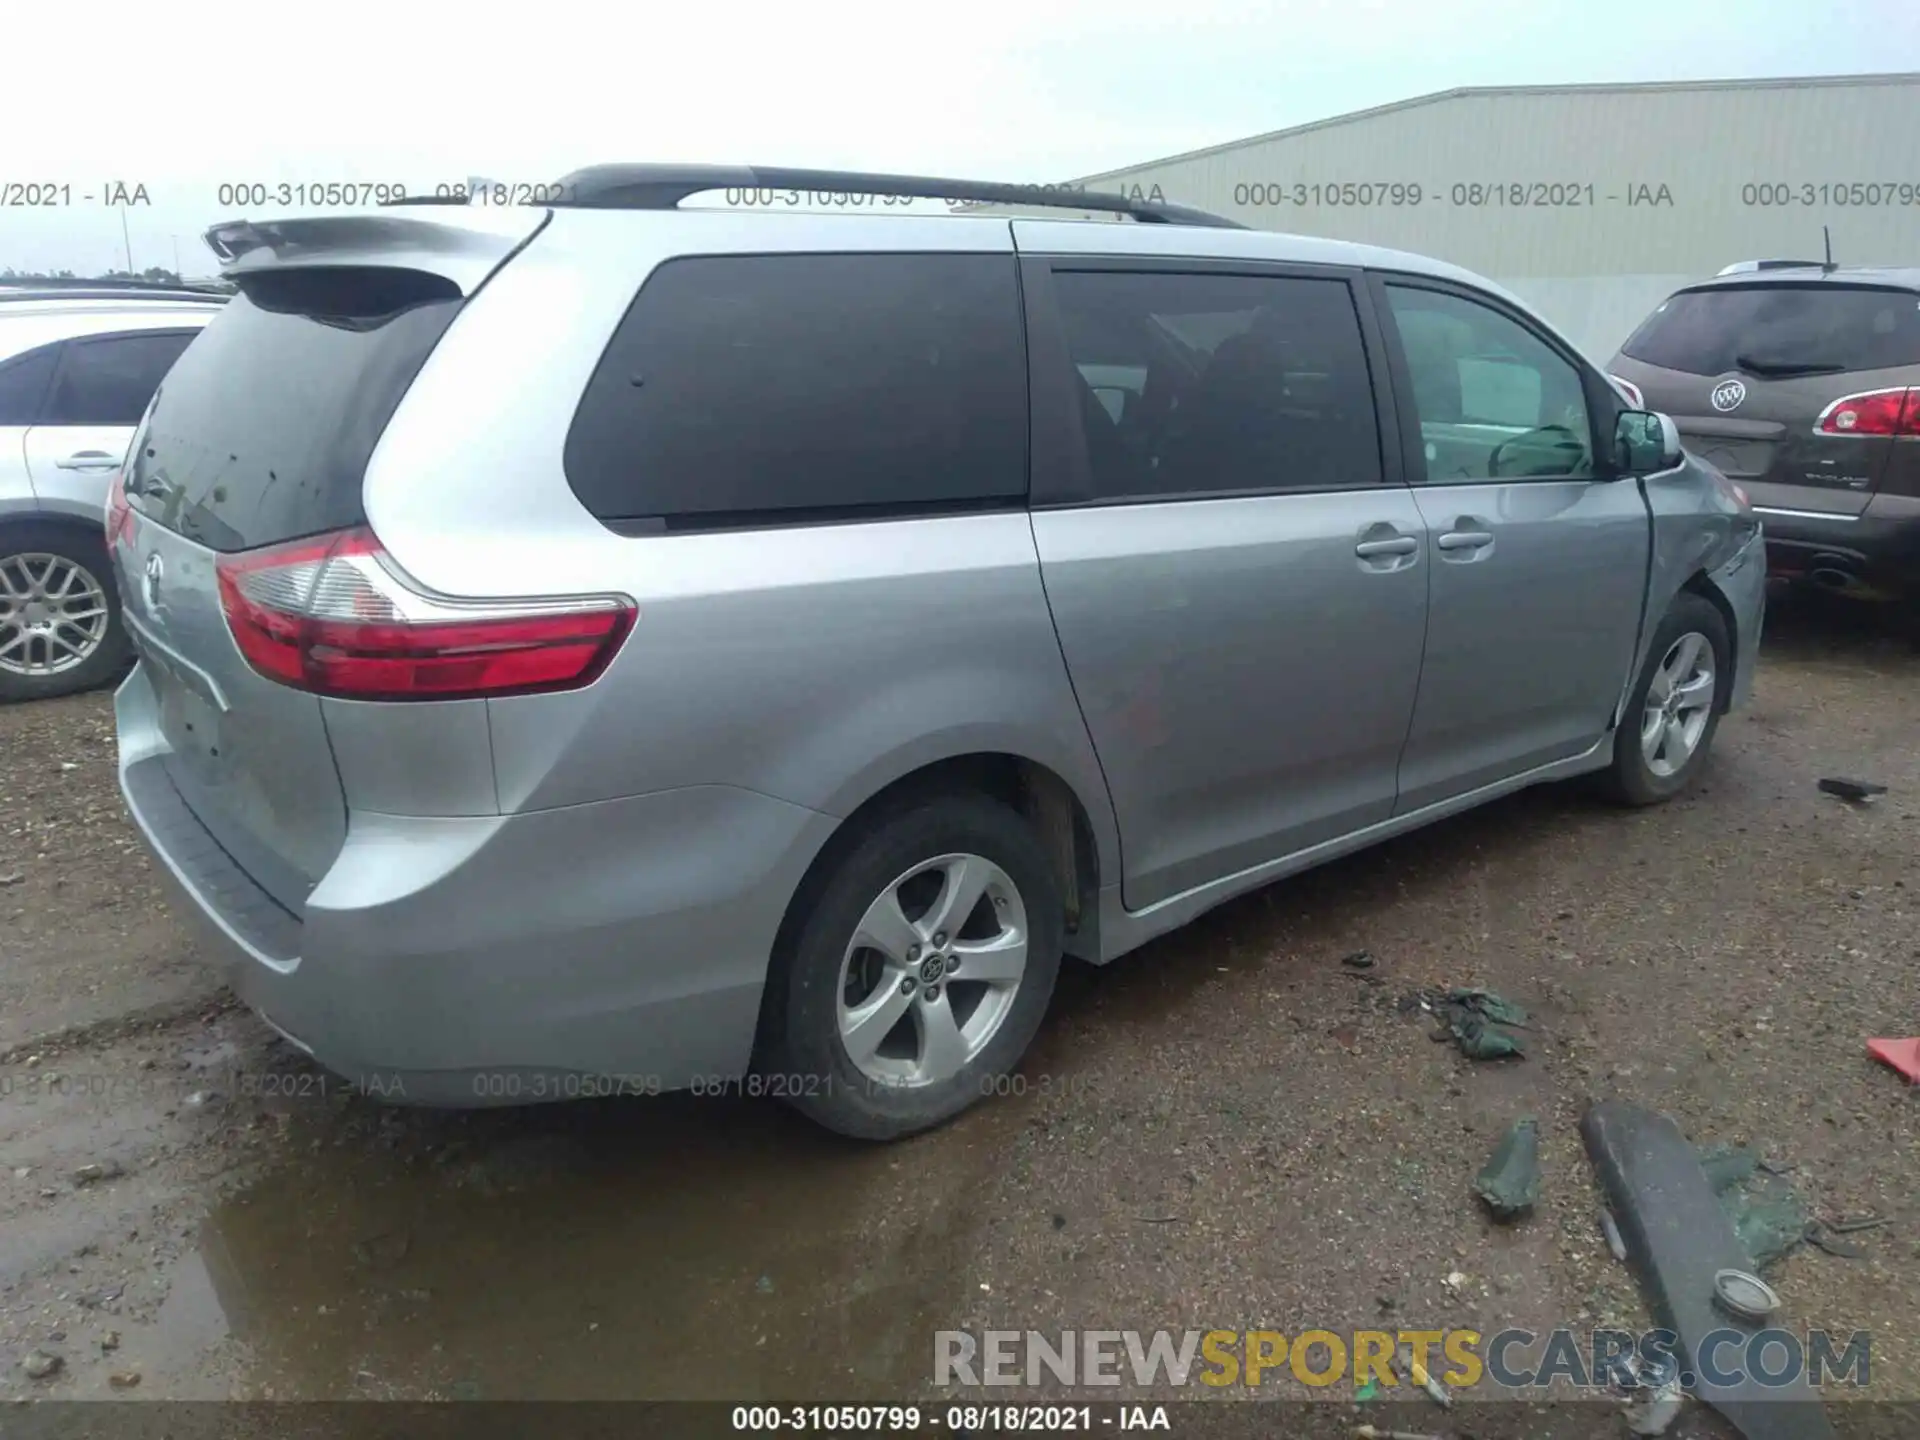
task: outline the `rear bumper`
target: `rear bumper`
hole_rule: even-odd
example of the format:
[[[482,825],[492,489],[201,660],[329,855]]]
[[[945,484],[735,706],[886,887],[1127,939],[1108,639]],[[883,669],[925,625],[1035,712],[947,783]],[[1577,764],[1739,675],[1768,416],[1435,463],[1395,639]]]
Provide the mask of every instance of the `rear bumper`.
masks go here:
[[[769,954],[787,903],[835,821],[815,812],[730,786],[703,786],[512,816],[422,818],[353,812],[342,850],[297,917],[274,902],[212,840],[167,777],[151,686],[138,667],[116,694],[121,789],[136,825],[173,888],[182,917],[199,923],[234,990],[270,1024],[324,1065],[383,1098],[412,1104],[472,1106],[678,1089],[705,1077],[738,1076],[749,1062]]]
[[[1799,511],[1757,510],[1765,526],[1769,571],[1779,578],[1807,578],[1867,597],[1910,599],[1920,597],[1920,498],[1885,494],[1876,496],[1858,517],[1828,516]]]

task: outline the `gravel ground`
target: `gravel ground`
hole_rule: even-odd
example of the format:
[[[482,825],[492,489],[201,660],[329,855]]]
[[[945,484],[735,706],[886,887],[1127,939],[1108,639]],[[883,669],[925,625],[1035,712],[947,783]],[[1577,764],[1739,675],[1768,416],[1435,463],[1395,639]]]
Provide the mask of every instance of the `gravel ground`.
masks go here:
[[[938,1328],[1534,1328],[1646,1323],[1635,1286],[1602,1244],[1576,1118],[1590,1097],[1627,1098],[1671,1112],[1695,1140],[1757,1145],[1824,1214],[1879,1212],[1855,1260],[1802,1249],[1771,1273],[1797,1324],[1872,1333],[1873,1395],[1920,1399],[1920,1097],[1863,1056],[1864,1037],[1920,1032],[1920,752],[1912,742],[1920,655],[1854,612],[1777,606],[1754,706],[1725,723],[1704,785],[1662,810],[1624,814],[1563,786],[1516,797],[1236,902],[1105,970],[1072,968],[1017,1094],[902,1146],[866,1149],[830,1139],[773,1106],[685,1097],[462,1115],[388,1110],[340,1091],[213,987],[118,812],[108,696],[0,710],[0,1376],[0,1396],[787,1398],[925,1393]],[[1476,1065],[1431,1040],[1408,995],[1452,983],[1492,986],[1535,1012],[1526,1060]],[[1546,1182],[1538,1212],[1511,1228],[1489,1224],[1468,1187],[1504,1127],[1522,1112],[1540,1117]],[[1861,808],[1816,793],[1828,773],[1879,779],[1892,793]],[[36,1350],[63,1363],[31,1380],[20,1362]]]

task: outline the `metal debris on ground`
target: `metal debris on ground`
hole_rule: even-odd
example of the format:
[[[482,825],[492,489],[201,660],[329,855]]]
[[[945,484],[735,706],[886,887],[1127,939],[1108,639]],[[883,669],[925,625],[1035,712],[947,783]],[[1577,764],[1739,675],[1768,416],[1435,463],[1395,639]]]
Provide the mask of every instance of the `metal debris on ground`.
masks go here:
[[[1522,1116],[1507,1131],[1474,1182],[1474,1190],[1487,1207],[1496,1221],[1504,1223],[1518,1218],[1530,1211],[1539,1198],[1540,1178],[1538,1126],[1534,1116]]]
[[[1818,780],[1819,791],[1856,803],[1867,801],[1876,796],[1887,793],[1888,787],[1884,784],[1843,777],[1829,777]]]
[[[1826,1223],[1825,1228],[1833,1234],[1848,1234],[1883,1227],[1887,1222],[1885,1218],[1871,1212],[1855,1216],[1844,1216]]]
[[[1424,1432],[1412,1432],[1399,1430],[1381,1429],[1369,1424],[1362,1424],[1355,1427],[1353,1434],[1356,1440],[1444,1440],[1440,1436]]]
[[[1368,950],[1359,950],[1343,957],[1341,963],[1345,967],[1356,970],[1368,970],[1373,968],[1376,963],[1375,957]]]
[[[1453,1399],[1446,1387],[1421,1364],[1415,1359],[1411,1345],[1404,1342],[1397,1348],[1396,1359],[1399,1369],[1440,1406],[1447,1409],[1452,1407]]]
[[[1685,1397],[1677,1378],[1653,1391],[1643,1405],[1627,1411],[1626,1422],[1630,1431],[1636,1436],[1653,1437],[1664,1435],[1680,1412]]]
[[[1624,1239],[1610,1210],[1603,1207],[1599,1213],[1600,1226],[1610,1252],[1616,1261],[1625,1262],[1627,1258],[1627,1250]]]
[[[1468,1059],[1480,1060],[1525,1056],[1524,1042],[1507,1027],[1525,1027],[1528,1022],[1526,1010],[1494,992],[1480,988],[1456,987],[1424,993],[1420,998],[1421,1007],[1434,1014],[1441,1023],[1433,1035],[1436,1040],[1452,1040]]]
[[[1807,1242],[1827,1254],[1837,1258],[1854,1259],[1863,1258],[1866,1252],[1864,1248],[1842,1238],[1830,1228],[1816,1222],[1808,1227],[1804,1237]]]

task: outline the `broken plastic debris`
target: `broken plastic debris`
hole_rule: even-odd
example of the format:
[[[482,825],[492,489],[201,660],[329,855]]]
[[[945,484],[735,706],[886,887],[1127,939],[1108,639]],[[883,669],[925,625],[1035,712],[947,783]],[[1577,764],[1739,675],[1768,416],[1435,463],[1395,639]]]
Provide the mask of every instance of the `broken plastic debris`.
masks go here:
[[[1920,1085],[1920,1038],[1900,1039],[1871,1039],[1866,1043],[1869,1054],[1897,1071],[1910,1081]]]
[[[1635,1436],[1657,1437],[1665,1434],[1679,1414],[1683,1401],[1683,1392],[1676,1378],[1654,1391],[1643,1406],[1626,1411],[1627,1426]]]
[[[1540,1181],[1538,1127],[1536,1119],[1531,1115],[1522,1117],[1510,1127],[1477,1177],[1473,1188],[1498,1222],[1512,1221],[1526,1214],[1539,1199]]]
[[[1724,1145],[1713,1147],[1696,1147],[1701,1165],[1713,1190],[1719,1194],[1750,1179],[1758,1168],[1758,1155],[1746,1147]]]
[[[1491,991],[1477,988],[1456,987],[1422,996],[1423,1005],[1437,1015],[1445,1027],[1434,1035],[1436,1039],[1452,1038],[1466,1058],[1480,1060],[1525,1056],[1524,1042],[1504,1027],[1527,1025],[1526,1010]]]
[[[1818,790],[1854,802],[1861,802],[1886,793],[1888,788],[1885,784],[1843,777],[1829,777],[1818,780]]]

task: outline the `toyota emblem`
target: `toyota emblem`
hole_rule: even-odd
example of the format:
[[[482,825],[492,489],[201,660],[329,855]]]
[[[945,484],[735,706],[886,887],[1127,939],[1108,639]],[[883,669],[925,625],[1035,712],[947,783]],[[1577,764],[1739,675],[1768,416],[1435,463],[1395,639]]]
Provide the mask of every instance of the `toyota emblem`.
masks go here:
[[[1733,411],[1743,402],[1746,396],[1746,387],[1743,381],[1736,379],[1720,382],[1711,392],[1710,401],[1715,410],[1723,413]]]

